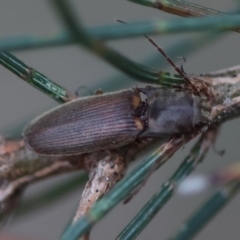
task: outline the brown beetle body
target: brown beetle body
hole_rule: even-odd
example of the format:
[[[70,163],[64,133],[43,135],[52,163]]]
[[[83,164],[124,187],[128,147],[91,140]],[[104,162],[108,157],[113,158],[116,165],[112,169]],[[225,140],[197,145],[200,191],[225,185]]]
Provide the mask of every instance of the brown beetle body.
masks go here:
[[[133,142],[138,134],[142,131],[143,127],[142,123],[133,112],[138,108],[141,102],[138,92],[130,90],[115,93],[99,95],[76,100],[58,107],[46,113],[32,121],[27,127],[24,132],[25,141],[28,147],[39,154],[54,155],[69,155],[114,148]]]
[[[49,155],[68,155],[84,153],[115,148],[125,145],[134,141],[138,138],[145,137],[163,137],[175,135],[185,134],[194,130],[197,128],[207,126],[210,119],[210,103],[207,97],[195,95],[185,89],[177,88],[154,87],[146,86],[148,87],[100,95],[79,99],[58,107],[33,120],[26,128],[23,135],[27,146],[34,151],[40,154]]]

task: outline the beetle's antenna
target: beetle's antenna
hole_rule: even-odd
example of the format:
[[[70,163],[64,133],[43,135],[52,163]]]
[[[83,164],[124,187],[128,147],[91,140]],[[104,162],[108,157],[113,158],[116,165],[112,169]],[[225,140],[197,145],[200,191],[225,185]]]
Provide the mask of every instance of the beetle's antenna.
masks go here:
[[[175,70],[178,74],[180,74],[187,84],[189,84],[194,90],[198,92],[198,89],[194,86],[190,80],[190,79],[183,70],[176,65],[173,61],[164,51],[153,39],[148,36],[144,34],[144,35],[151,44],[155,47],[170,64]],[[115,19],[117,22],[127,24],[129,23],[122,21],[124,20]]]
[[[188,84],[192,85],[192,84],[190,80],[184,72],[184,71],[181,70],[173,61],[164,51],[154,40],[146,35],[144,35],[151,44],[157,48],[157,49],[164,57],[170,64],[170,65],[174,67],[175,71],[181,75]]]

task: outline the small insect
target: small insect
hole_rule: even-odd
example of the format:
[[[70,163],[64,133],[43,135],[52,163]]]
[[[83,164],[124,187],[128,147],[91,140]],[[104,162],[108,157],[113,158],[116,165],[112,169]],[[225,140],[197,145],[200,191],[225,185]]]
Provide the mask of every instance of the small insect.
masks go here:
[[[55,108],[32,121],[26,128],[23,134],[26,146],[39,154],[50,155],[71,155],[115,148],[126,145],[138,139],[145,138],[158,138],[176,135],[181,135],[189,133],[195,130],[201,131],[205,130],[211,119],[210,115],[211,103],[209,95],[204,84],[201,80],[195,79],[191,79],[179,68],[174,63],[154,41],[146,36],[149,41],[154,45],[182,77],[186,81],[184,86],[178,85],[170,87],[157,87],[147,86],[144,88],[135,88],[127,90],[83,98],[78,99]],[[200,87],[205,88],[202,92]]]

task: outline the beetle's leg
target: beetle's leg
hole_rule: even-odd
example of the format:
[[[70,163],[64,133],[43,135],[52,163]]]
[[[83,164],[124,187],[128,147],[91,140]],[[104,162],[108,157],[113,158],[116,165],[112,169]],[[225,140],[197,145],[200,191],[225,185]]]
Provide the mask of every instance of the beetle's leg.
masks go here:
[[[103,92],[101,88],[98,88],[94,93],[94,95],[99,95],[103,94]]]
[[[182,72],[186,75],[187,75],[187,74],[184,69],[183,64],[186,63],[186,58],[184,57],[178,57],[178,59],[182,59],[183,61],[181,64],[180,68]]]
[[[87,87],[83,85],[84,86],[79,86],[75,91],[76,96],[80,98],[81,97],[86,96],[90,96],[95,94]]]
[[[103,94],[103,91],[99,88],[94,92],[91,91],[88,87],[84,86],[82,86],[78,87],[75,91],[75,95],[80,98],[81,97],[86,96],[99,95]],[[84,92],[82,91],[83,89],[84,91]]]

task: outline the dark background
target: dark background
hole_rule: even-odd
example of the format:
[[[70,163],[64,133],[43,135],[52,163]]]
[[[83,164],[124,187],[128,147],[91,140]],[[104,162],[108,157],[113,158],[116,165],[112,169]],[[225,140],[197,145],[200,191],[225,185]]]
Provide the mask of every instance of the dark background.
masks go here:
[[[90,53],[76,46],[60,47],[27,51],[21,51],[14,53],[17,57],[58,83],[73,91],[80,86],[86,86],[93,90],[99,87],[105,88],[101,85],[102,81],[118,74],[119,72]],[[7,70],[1,67],[0,72],[1,81],[0,96],[0,132],[6,136],[16,136],[20,134],[23,126],[32,118],[57,105],[55,102],[19,79]],[[47,1],[39,0],[2,0],[0,10],[0,37],[28,34],[53,34],[58,32],[61,26],[52,7]],[[55,204],[14,221],[14,217],[3,230],[6,233],[27,238],[51,240],[58,239],[64,228],[73,215],[77,207],[82,190],[79,190],[61,199]],[[153,175],[138,195],[127,205],[120,204],[92,230],[92,239],[114,239],[121,230],[139,210],[148,199],[157,191],[163,182],[176,168],[187,153],[193,143],[189,143],[184,150],[180,150],[174,157]],[[114,19],[118,18],[130,22],[136,20],[140,20],[156,18],[165,19],[172,19],[177,17],[149,8],[140,6],[126,1],[94,0],[88,1],[83,0],[79,1],[73,1],[82,19],[87,27],[108,24],[114,24]],[[190,55],[182,57],[187,57],[187,62],[184,66],[186,72],[195,74],[217,70],[239,64],[240,44],[240,34],[230,32],[227,36]],[[165,239],[173,234],[180,226],[182,222],[213,190],[196,196],[176,196],[170,201],[137,239]],[[238,119],[227,123],[223,126],[216,145],[218,149],[225,149],[226,153],[222,158],[211,150],[204,162],[199,167],[197,171],[203,173],[222,168],[239,159],[239,133],[240,123]],[[197,240],[204,239],[238,239],[240,234],[239,221],[240,198],[237,196],[196,238]],[[134,39],[128,39],[108,43],[113,47],[133,60],[140,61],[156,53],[156,49],[142,37]],[[206,1],[198,1],[193,2],[223,11],[235,10],[235,1]],[[28,188],[26,196],[40,192],[48,186],[65,180],[71,175],[61,176],[34,185]],[[184,35],[155,36],[154,39],[165,49],[178,42]],[[116,91],[116,83],[110,83],[110,88]],[[173,72],[173,68],[169,67],[161,70]],[[135,86],[137,82],[132,81],[130,85]],[[174,60],[179,56],[171,56]],[[122,75],[122,80],[127,76]],[[159,53],[159,59],[163,58]]]

